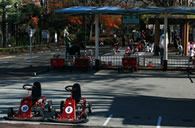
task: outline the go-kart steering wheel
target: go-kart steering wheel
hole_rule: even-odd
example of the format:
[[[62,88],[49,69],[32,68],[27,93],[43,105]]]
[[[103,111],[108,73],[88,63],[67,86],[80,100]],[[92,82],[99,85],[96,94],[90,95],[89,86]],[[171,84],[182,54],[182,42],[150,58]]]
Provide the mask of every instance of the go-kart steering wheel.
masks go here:
[[[65,89],[67,92],[71,92],[72,91],[72,87],[74,86],[70,85],[68,86],[66,86]]]
[[[30,90],[32,90],[32,85],[28,84],[24,84],[26,85],[23,85],[23,89]]]

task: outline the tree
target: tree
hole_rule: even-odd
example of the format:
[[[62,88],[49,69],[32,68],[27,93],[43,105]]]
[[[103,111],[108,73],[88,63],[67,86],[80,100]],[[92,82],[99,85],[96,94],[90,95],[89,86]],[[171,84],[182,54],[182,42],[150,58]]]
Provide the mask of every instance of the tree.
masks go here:
[[[1,29],[3,37],[3,47],[5,47],[7,42],[7,35],[6,37],[7,33],[6,31],[7,25],[7,20],[6,16],[9,11],[9,8],[11,4],[11,0],[2,0],[0,3],[0,12],[2,21],[1,22]]]

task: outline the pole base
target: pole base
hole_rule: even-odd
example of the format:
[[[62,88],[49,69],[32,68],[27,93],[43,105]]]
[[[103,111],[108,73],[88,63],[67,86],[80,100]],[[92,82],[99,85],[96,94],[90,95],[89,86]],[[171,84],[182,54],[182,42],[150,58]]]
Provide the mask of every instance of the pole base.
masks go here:
[[[100,62],[97,58],[95,61],[95,70],[98,71],[99,69]]]
[[[163,71],[167,71],[167,60],[163,60],[163,66],[164,64],[163,68]]]

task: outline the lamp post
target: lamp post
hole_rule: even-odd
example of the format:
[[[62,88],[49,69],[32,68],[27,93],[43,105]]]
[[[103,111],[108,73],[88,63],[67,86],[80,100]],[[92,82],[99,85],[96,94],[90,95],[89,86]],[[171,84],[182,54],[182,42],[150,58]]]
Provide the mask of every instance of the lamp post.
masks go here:
[[[32,67],[32,38],[35,32],[35,29],[30,29],[26,31],[28,32],[30,39],[30,47],[29,56],[30,60],[29,58],[30,62],[30,67]]]

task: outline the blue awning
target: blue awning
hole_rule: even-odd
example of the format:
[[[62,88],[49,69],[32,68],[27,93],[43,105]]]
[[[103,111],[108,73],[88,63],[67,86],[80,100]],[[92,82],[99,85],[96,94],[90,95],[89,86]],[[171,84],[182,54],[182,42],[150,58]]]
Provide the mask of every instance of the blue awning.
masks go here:
[[[169,7],[167,8],[151,6],[146,8],[138,8],[126,9],[118,7],[110,6],[97,7],[87,6],[73,6],[75,7],[66,8],[54,11],[56,12],[54,13],[63,13],[71,15],[84,15],[101,14],[111,14],[115,15],[132,14],[136,14],[140,15],[145,14],[152,14],[156,15],[160,14],[164,14],[181,15],[195,15],[195,7],[178,6],[174,7]]]
[[[97,7],[97,8],[92,10],[93,13],[97,13],[108,14],[120,14],[125,13],[126,9],[118,7],[110,6],[105,6],[101,7]]]
[[[92,10],[95,9],[96,9],[96,7],[86,6],[73,6],[75,7],[66,8],[54,11],[56,12],[54,13],[63,13],[72,15],[73,14],[91,14]]]
[[[137,8],[127,9],[126,12],[128,14],[139,14],[137,15],[146,14],[160,14],[166,11],[165,10],[165,9],[160,7],[156,7],[150,6],[152,7],[142,8]]]
[[[165,9],[168,14],[177,15],[195,15],[195,7],[191,7],[181,6],[177,6],[175,7],[170,7]]]
[[[87,15],[100,13],[105,14],[117,14],[124,13],[125,11],[125,9],[119,7],[109,6],[99,7],[83,6],[73,6],[75,7],[66,8],[54,11],[56,12],[54,13],[63,13],[73,15]]]

